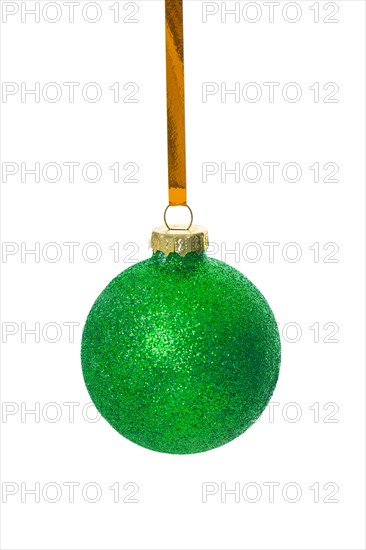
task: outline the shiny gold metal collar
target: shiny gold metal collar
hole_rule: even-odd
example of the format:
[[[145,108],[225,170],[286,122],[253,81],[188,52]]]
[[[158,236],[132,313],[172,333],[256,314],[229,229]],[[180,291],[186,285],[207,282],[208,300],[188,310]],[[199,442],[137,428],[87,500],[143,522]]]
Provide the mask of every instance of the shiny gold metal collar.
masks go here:
[[[177,253],[182,256],[184,256],[191,252],[201,253],[208,248],[208,233],[206,229],[195,225],[191,225],[190,229],[181,229],[177,226],[173,226],[169,229],[165,226],[158,227],[153,230],[151,240],[151,247],[154,253],[161,251],[167,256],[171,253]]]

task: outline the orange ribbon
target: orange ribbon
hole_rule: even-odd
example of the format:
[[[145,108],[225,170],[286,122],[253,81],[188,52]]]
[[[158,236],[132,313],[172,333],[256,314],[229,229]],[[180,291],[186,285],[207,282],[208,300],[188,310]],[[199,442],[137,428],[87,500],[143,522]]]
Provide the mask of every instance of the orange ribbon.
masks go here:
[[[166,45],[167,108],[168,142],[168,166],[169,188],[169,206],[186,206],[186,161],[185,138],[185,109],[184,86],[184,50],[183,27],[183,0],[165,0]]]

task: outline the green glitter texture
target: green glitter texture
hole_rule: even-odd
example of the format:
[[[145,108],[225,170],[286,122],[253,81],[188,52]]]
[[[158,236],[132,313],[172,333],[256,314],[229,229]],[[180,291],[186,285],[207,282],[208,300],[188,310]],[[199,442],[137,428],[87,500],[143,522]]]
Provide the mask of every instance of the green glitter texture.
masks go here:
[[[125,270],[112,281],[99,296],[90,312],[83,332],[82,349],[82,365],[85,382],[92,400],[103,417],[122,435],[137,444],[155,451],[176,454],[197,453],[219,447],[240,435],[257,420],[269,401],[278,379],[280,359],[280,341],[276,321],[268,304],[256,287],[242,274],[225,263],[194,252],[182,257],[175,253],[167,257],[158,251],[152,257]]]

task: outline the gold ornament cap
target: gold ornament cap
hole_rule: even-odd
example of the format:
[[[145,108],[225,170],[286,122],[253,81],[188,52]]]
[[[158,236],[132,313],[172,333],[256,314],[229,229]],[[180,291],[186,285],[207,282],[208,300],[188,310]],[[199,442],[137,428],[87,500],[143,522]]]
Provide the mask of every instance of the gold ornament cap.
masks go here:
[[[206,229],[192,224],[189,229],[182,229],[181,227],[172,225],[169,228],[164,225],[153,229],[150,245],[154,253],[159,251],[164,253],[166,257],[171,253],[177,253],[182,256],[192,252],[200,253],[204,251],[208,248],[208,233]]]

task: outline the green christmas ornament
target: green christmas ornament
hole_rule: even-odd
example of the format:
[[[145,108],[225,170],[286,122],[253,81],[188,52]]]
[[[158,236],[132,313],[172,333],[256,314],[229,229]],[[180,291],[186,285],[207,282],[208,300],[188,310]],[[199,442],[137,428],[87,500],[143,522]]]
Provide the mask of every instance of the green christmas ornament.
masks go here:
[[[202,452],[221,446],[239,436],[258,419],[269,401],[278,379],[280,360],[280,340],[276,322],[268,303],[256,287],[242,274],[228,265],[207,256],[208,237],[205,229],[192,225],[193,217],[188,227],[168,226],[165,210],[165,225],[153,231],[151,242],[153,253],[152,257],[125,270],[112,281],[99,296],[91,309],[84,328],[81,354],[84,379],[90,395],[101,415],[123,436],[143,447],[164,453],[187,454]],[[166,12],[168,140],[169,206],[187,206],[186,193],[184,105],[183,22],[182,0],[165,0]]]
[[[278,378],[280,358],[280,341],[275,319],[264,297],[246,277],[230,266],[206,255],[207,233],[196,226],[186,231],[173,231],[166,228],[155,229],[152,239],[154,256],[125,270],[110,283],[97,299],[87,319],[82,339],[82,360],[84,379],[92,400],[104,418],[122,435],[141,446],[160,452],[179,454],[203,452],[225,444],[243,433],[262,413],[272,394]]]

